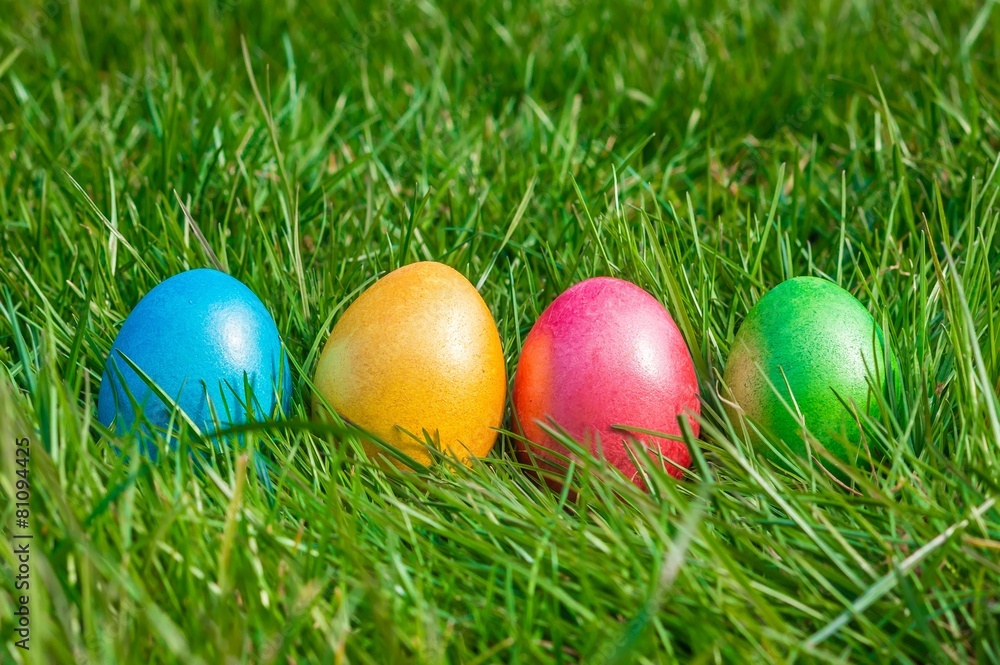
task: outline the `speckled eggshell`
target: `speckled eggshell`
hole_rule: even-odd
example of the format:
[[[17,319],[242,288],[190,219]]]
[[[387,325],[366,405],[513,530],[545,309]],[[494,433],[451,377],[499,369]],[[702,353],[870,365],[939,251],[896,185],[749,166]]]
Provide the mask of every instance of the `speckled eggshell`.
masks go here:
[[[858,412],[878,417],[878,409],[867,380],[869,373],[880,377],[882,391],[887,387],[882,332],[864,306],[848,292],[828,280],[811,277],[799,277],[781,283],[764,296],[749,312],[735,337],[724,375],[724,382],[734,403],[727,406],[729,417],[735,424],[741,414],[770,436],[782,440],[796,453],[805,456],[807,449],[800,425],[785,405],[796,404],[810,433],[832,453],[846,462],[855,463],[859,458],[861,433],[854,418],[842,401],[856,405]],[[774,460],[775,455],[755,437],[755,442]],[[894,377],[899,367],[890,351]]]
[[[625,445],[632,438],[650,450],[653,460],[661,455],[674,464],[664,464],[671,476],[682,477],[681,469],[691,466],[690,452],[682,441],[612,428],[618,425],[680,436],[679,417],[686,417],[696,437],[700,427],[695,417],[700,410],[697,378],[689,350],[671,315],[653,296],[634,284],[619,279],[600,277],[580,282],[557,297],[541,315],[526,338],[517,368],[513,393],[516,424],[530,444],[530,448],[541,461],[558,469],[560,455],[569,457],[569,452],[539,426],[556,424],[596,455],[600,454],[640,487],[645,484]]]
[[[213,409],[222,428],[247,422],[251,395],[254,420],[261,420],[275,416],[279,402],[286,413],[290,406],[291,392],[290,371],[273,318],[255,294],[241,282],[221,272],[209,269],[195,269],[175,275],[156,286],[138,303],[126,319],[112,345],[102,377],[98,401],[98,421],[121,432],[131,429],[136,420],[136,412],[128,396],[129,392],[149,422],[160,428],[166,428],[172,411],[122,357],[123,353],[184,410],[194,423],[204,432],[216,431]],[[148,452],[155,457],[156,446],[147,440]]]
[[[324,414],[323,400],[342,417],[400,450],[415,461],[426,465],[432,460],[425,443],[427,433],[443,453],[465,461],[489,454],[502,419],[506,395],[506,369],[499,336],[493,316],[474,286],[455,269],[436,262],[419,262],[394,270],[366,290],[344,313],[335,326],[320,357],[315,374],[314,414]],[[371,458],[401,463],[370,442],[364,444]]]

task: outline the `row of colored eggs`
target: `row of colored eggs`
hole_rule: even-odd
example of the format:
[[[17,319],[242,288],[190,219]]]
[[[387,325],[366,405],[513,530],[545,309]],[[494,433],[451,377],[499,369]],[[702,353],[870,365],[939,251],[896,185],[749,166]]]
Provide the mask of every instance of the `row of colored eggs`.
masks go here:
[[[389,449],[365,442],[369,455],[406,467],[406,460],[429,463],[428,445],[463,460],[485,456],[493,446],[505,412],[507,381],[503,351],[494,319],[476,289],[459,272],[439,263],[421,262],[395,270],[373,284],[339,318],[321,354],[314,377],[313,412],[317,417],[332,411],[387,444]],[[535,453],[531,458],[557,468],[571,454],[558,440],[566,434],[643,486],[637,459],[651,459],[679,478],[692,461],[681,434],[684,419],[695,437],[699,432],[700,398],[696,373],[688,347],[670,314],[652,295],[628,281],[600,276],[580,282],[557,297],[540,316],[524,341],[514,380],[512,429],[520,434],[521,450]],[[100,422],[121,432],[136,426],[166,429],[179,412],[203,432],[290,412],[291,382],[289,367],[274,321],[259,299],[243,283],[218,271],[197,268],[167,279],[148,293],[127,317],[110,350],[97,402]],[[856,459],[861,436],[856,412],[878,415],[878,401],[871,392],[872,378],[883,392],[887,382],[884,364],[882,333],[866,309],[851,294],[823,279],[797,277],[774,288],[751,310],[735,338],[725,372],[723,398],[734,422],[749,423],[752,440],[780,439],[800,454],[814,440],[845,461]],[[156,457],[155,437],[146,432],[144,450]]]

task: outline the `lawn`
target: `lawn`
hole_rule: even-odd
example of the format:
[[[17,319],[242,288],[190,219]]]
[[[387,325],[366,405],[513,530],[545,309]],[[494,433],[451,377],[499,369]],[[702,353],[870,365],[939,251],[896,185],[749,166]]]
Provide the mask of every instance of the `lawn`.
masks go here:
[[[3,663],[437,663],[1000,662],[1000,221],[1000,80],[1000,15],[993,3],[843,0],[558,2],[221,0],[0,0],[0,533],[0,635]],[[666,305],[691,349],[702,392],[702,424],[691,470],[681,482],[660,474],[645,493],[596,463],[580,462],[562,493],[537,484],[517,461],[509,417],[492,455],[468,468],[442,463],[416,473],[382,469],[366,457],[355,432],[311,418],[312,376],[331,326],[361,291],[392,269],[423,259],[452,265],[476,286],[496,319],[511,382],[521,346],[534,321],[559,293],[584,278],[606,274],[633,281]],[[293,407],[285,419],[232,436],[207,465],[177,451],[152,462],[96,421],[96,395],[108,350],[129,310],[157,283],[185,269],[217,265],[252,288],[275,318],[293,370]],[[903,391],[890,410],[862,424],[874,460],[839,480],[811,459],[783,468],[767,461],[726,415],[718,388],[734,336],[749,309],[773,286],[800,274],[832,279],[858,297],[886,333],[899,361]],[[30,533],[30,651],[15,647],[19,598],[15,533]],[[27,531],[15,528],[16,442],[30,441],[30,516]],[[271,460],[269,478],[261,478],[246,445]],[[181,448],[213,448],[185,429]]]

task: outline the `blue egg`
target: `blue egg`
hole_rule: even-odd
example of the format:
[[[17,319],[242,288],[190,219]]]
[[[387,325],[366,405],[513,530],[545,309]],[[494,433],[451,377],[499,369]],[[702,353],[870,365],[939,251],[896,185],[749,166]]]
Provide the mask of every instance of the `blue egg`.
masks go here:
[[[257,296],[241,282],[221,272],[209,269],[195,269],[175,275],[156,286],[140,301],[126,319],[111,348],[102,377],[98,401],[98,420],[121,433],[134,427],[139,409],[148,423],[160,428],[167,428],[173,410],[132,367],[126,358],[142,371],[150,381],[175,402],[204,434],[231,426],[274,418],[280,406],[284,413],[289,412],[291,396],[290,370],[274,320]],[[144,436],[148,455],[156,459],[156,447]]]

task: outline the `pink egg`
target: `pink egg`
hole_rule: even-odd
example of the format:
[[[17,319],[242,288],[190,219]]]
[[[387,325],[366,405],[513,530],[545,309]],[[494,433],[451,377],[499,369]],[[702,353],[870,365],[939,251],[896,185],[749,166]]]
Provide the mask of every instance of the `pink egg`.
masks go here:
[[[558,455],[570,456],[568,450],[542,429],[541,424],[561,427],[596,456],[601,455],[642,488],[644,481],[625,444],[638,441],[656,461],[662,454],[667,472],[679,479],[692,460],[684,442],[614,427],[636,428],[674,436],[682,434],[678,418],[686,417],[696,437],[700,427],[695,417],[700,411],[698,383],[690,352],[671,315],[653,296],[634,284],[616,278],[597,277],[580,282],[557,297],[536,322],[525,341],[517,368],[513,393],[516,427],[531,444],[527,446],[543,464],[560,467]],[[633,454],[643,453],[639,446],[633,446]]]

